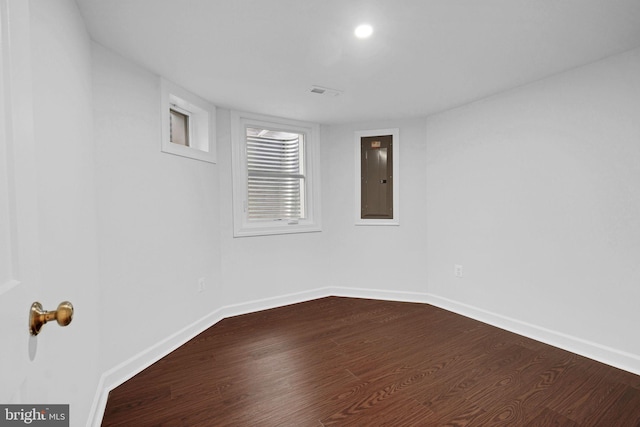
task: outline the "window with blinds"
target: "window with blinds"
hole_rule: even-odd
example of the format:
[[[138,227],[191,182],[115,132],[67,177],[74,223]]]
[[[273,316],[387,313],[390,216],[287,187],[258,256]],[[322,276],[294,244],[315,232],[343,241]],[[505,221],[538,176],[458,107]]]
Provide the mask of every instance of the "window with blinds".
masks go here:
[[[317,232],[321,231],[320,166],[320,124],[238,111],[231,111],[232,172],[233,182],[233,215],[234,237],[242,237]]]
[[[249,221],[271,221],[284,220],[293,221],[306,218],[305,205],[305,191],[306,183],[304,155],[305,143],[304,134],[252,127],[246,127],[247,199],[245,209]]]

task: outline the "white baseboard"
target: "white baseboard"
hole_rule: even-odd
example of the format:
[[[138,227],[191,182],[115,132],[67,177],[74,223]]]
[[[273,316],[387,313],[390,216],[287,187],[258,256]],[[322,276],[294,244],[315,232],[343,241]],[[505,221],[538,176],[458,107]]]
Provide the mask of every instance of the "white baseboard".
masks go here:
[[[544,328],[431,294],[423,293],[343,287],[327,287],[294,294],[290,294],[221,307],[163,340],[105,372],[101,377],[87,423],[88,427],[100,426],[110,391],[157,361],[216,323],[225,318],[330,296],[374,299],[431,304],[438,307],[562,349],[566,350],[632,373],[640,375],[640,355],[633,354]]]
[[[453,312],[500,328],[553,346],[635,374],[640,376],[640,355],[630,353],[573,336],[508,317],[434,295],[428,294],[425,302]]]
[[[341,287],[334,287],[332,288],[328,288],[332,296],[373,299],[382,300],[406,302],[426,303],[428,294],[423,293],[383,290],[377,290],[361,288]]]
[[[145,350],[103,373],[101,376],[87,422],[87,427],[96,427],[100,426],[106,408],[109,392],[204,331],[224,318],[316,299],[332,295],[328,287],[299,293],[291,294],[251,301],[244,303],[225,306],[217,309]]]
[[[640,355],[634,354],[569,335],[488,311],[483,309],[428,293],[418,293],[363,289],[357,288],[339,288],[333,288],[333,295],[411,302],[426,303],[488,324],[553,346],[635,374],[640,376]]]

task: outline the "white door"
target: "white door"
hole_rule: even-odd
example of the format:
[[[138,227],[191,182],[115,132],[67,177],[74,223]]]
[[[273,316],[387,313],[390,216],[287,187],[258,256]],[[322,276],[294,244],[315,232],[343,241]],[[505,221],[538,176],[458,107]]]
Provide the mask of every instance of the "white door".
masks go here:
[[[32,95],[30,69],[28,2],[20,0],[0,0],[0,33],[2,50],[0,57],[0,89],[2,101],[0,105],[0,364],[0,404],[21,403],[46,403],[28,401],[38,396],[37,389],[42,386],[38,373],[47,363],[45,355],[38,354],[38,337],[31,336],[28,329],[28,315],[31,304],[39,298],[42,284],[39,275],[39,251],[37,204]],[[43,333],[53,326],[48,325],[43,328]],[[53,310],[57,307],[43,307],[48,310]]]
[[[0,351],[0,403],[18,403],[25,398],[30,358],[34,357],[36,341],[29,336],[27,315],[30,302],[37,293],[38,282],[37,225],[35,218],[35,188],[33,179],[33,159],[29,152],[33,147],[33,125],[29,75],[20,75],[19,69],[30,70],[27,63],[30,54],[17,48],[26,41],[20,37],[30,37],[20,30],[29,26],[21,26],[21,20],[28,19],[28,13],[21,15],[20,5],[3,0],[0,3],[0,34],[2,45],[0,87],[3,102],[0,106],[0,328],[1,345]]]

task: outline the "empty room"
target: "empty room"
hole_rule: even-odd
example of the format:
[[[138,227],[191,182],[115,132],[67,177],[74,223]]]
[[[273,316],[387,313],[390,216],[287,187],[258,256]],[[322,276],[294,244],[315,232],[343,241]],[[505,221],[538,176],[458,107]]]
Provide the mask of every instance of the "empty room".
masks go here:
[[[0,0],[0,140],[0,425],[121,426],[480,426],[489,425],[640,426],[640,0]]]

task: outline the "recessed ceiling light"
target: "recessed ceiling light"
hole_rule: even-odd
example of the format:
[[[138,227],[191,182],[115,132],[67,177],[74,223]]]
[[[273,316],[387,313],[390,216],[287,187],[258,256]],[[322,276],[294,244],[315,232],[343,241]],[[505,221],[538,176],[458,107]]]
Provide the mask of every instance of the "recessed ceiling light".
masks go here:
[[[367,38],[371,36],[373,32],[373,29],[371,25],[367,24],[363,24],[356,27],[354,33],[358,38],[363,39]]]

